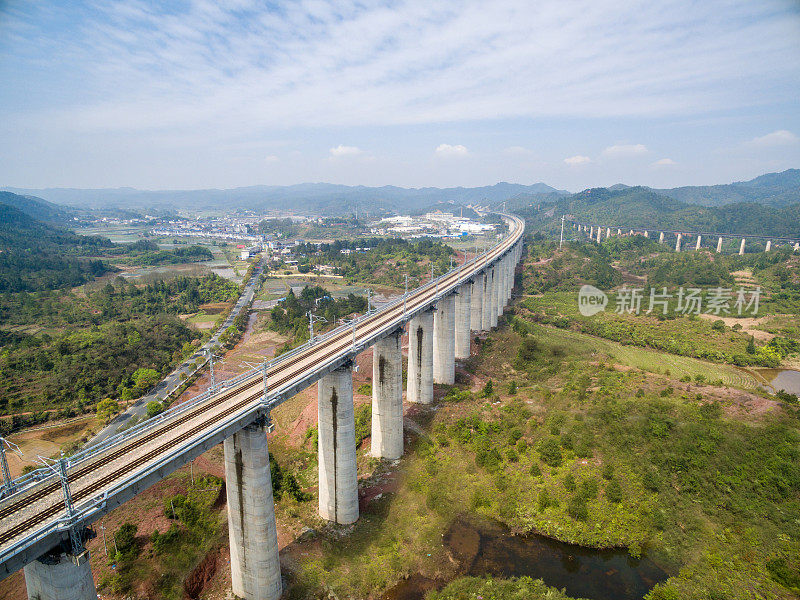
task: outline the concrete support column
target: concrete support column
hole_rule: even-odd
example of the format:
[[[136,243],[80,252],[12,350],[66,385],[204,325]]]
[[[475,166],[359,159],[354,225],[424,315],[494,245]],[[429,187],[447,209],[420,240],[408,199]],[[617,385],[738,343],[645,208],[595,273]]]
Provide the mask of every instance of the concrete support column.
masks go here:
[[[766,241],[765,252],[770,252],[771,248],[771,240]]]
[[[455,294],[449,294],[438,301],[434,315],[433,332],[433,381],[438,384],[453,385],[455,378]]]
[[[473,281],[469,284],[471,288],[470,329],[473,331],[480,331],[482,327],[481,324],[483,308],[483,300],[484,274],[480,273],[474,277]]]
[[[659,239],[659,243],[662,244],[663,244],[664,240],[664,232],[660,232]]]
[[[675,250],[676,252],[680,252],[681,249],[682,235],[683,234],[679,233],[677,235]]]
[[[351,524],[357,520],[359,514],[352,377],[352,372],[349,365],[331,372],[318,382],[318,450],[319,472],[319,513],[325,519],[342,524]]]
[[[24,575],[28,598],[32,600],[98,600],[90,565],[88,551],[79,557],[65,553],[47,553],[24,567]]]
[[[499,292],[500,270],[497,264],[494,264],[491,269],[492,275],[491,301],[490,318],[490,323],[492,328],[497,327],[499,312],[498,313],[499,296],[500,296]]]
[[[589,238],[592,239],[594,238],[594,226],[592,226],[591,225],[590,230]]]
[[[483,310],[482,315],[482,324],[481,329],[485,331],[490,330],[492,326],[491,322],[492,302],[493,273],[491,268],[486,268],[484,272],[484,289],[482,306]]]
[[[472,292],[470,283],[465,283],[458,288],[455,303],[455,359],[462,360],[469,358],[470,354],[471,305],[472,303]]]
[[[433,327],[434,317],[432,311],[427,311],[412,318],[409,323],[408,377],[407,378],[407,397],[410,402],[429,404],[433,402]]]
[[[597,236],[596,240],[598,244],[601,243],[602,228],[600,227],[598,227],[597,232]]]
[[[716,250],[717,253],[721,253],[722,247],[723,238],[721,237],[719,237]]]
[[[612,229],[608,228],[606,230],[606,238],[609,238],[611,235],[611,230]]]
[[[266,433],[262,425],[252,424],[227,438],[224,443],[224,454],[228,516],[232,588],[235,595],[246,600],[276,600],[282,595],[282,588],[269,460]]]
[[[617,230],[617,234],[618,236],[622,235],[621,229],[619,227]]]
[[[645,238],[649,238],[649,231],[647,230],[644,231],[644,236]]]
[[[739,251],[738,255],[739,253],[740,256],[744,254],[745,248],[745,238],[742,238],[740,245]]]
[[[793,249],[793,252],[796,252],[800,250],[800,243],[795,242]]]
[[[371,454],[376,457],[392,460],[402,457],[403,451],[403,410],[401,330],[376,342],[373,349],[372,405]]]
[[[699,251],[701,246],[701,235],[698,235],[697,238],[695,248],[696,251]]]

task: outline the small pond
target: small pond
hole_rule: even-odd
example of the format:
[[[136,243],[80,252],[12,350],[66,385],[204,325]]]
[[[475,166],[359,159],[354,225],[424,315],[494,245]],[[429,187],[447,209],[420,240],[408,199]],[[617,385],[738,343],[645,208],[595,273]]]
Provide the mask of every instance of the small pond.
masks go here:
[[[769,382],[775,390],[783,390],[787,392],[800,395],[800,371],[788,369],[757,369],[755,370]]]
[[[463,518],[455,521],[443,537],[443,544],[460,566],[460,573],[471,576],[516,577],[527,576],[544,581],[547,585],[560,589],[566,589],[567,595],[594,600],[641,600],[654,585],[667,579],[668,574],[647,557],[633,558],[623,549],[595,549],[567,544],[537,535],[515,536],[500,524]],[[428,590],[444,587],[445,583],[417,576],[402,582],[387,592],[383,600],[421,600]]]

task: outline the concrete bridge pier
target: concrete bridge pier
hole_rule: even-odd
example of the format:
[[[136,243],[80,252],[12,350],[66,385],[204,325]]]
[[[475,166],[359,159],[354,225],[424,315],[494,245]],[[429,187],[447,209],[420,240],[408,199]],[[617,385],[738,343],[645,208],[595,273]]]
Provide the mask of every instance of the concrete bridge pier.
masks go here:
[[[592,226],[591,225],[590,230],[589,238],[592,239],[594,238],[594,226]]]
[[[717,253],[721,253],[722,248],[723,238],[720,236],[718,240],[716,251]]]
[[[660,232],[659,239],[659,243],[662,244],[663,244],[664,240],[664,232]]]
[[[494,283],[492,293],[493,308],[491,316],[492,328],[496,327],[498,322],[498,318],[502,313],[503,308],[502,301],[502,293],[501,289],[502,283],[502,269],[501,262],[499,261],[493,265],[493,274]]]
[[[223,442],[228,512],[231,571],[233,594],[246,600],[277,600],[282,594],[280,567],[266,432],[262,424],[251,424],[228,438]]]
[[[392,460],[402,457],[403,452],[403,401],[402,378],[402,359],[401,342],[402,330],[397,331],[377,341],[373,348],[372,406],[371,453],[374,457]]]
[[[771,248],[771,240],[766,241],[765,252],[770,252]]]
[[[696,251],[699,251],[701,246],[701,235],[698,235],[697,238],[695,248]]]
[[[407,397],[410,402],[429,404],[433,402],[433,326],[434,320],[433,311],[426,311],[412,318],[409,323],[408,373],[407,382]]]
[[[459,287],[456,293],[455,302],[455,359],[462,360],[469,358],[470,354],[471,304],[472,306],[472,285],[468,282]]]
[[[351,367],[349,364],[324,376],[318,383],[318,449],[319,471],[319,511],[322,518],[341,524],[350,524],[356,521],[359,515],[353,396]]]
[[[623,235],[622,234],[621,228],[618,228],[617,231],[617,236]]]
[[[481,326],[483,307],[483,301],[484,273],[477,274],[470,284],[471,290],[470,325],[470,330],[475,331],[481,331]]]
[[[88,551],[77,557],[71,553],[64,553],[59,550],[47,553],[24,567],[24,576],[29,600],[97,600],[97,595],[91,570]]]
[[[681,250],[682,234],[678,232],[677,236],[675,250],[676,252],[680,252]]]
[[[483,271],[483,284],[484,282],[482,298],[481,330],[488,331],[491,327],[490,311],[491,301],[491,269],[488,268]]]
[[[742,238],[740,245],[739,252],[737,253],[741,256],[744,255],[745,247],[745,238]]]
[[[647,230],[644,231],[644,236],[645,238],[649,238],[649,231]]]
[[[604,237],[609,238],[611,235],[611,230],[610,228],[606,228],[606,236]]]
[[[455,376],[455,294],[450,294],[441,298],[436,306],[433,325],[433,381],[438,384],[453,385]]]
[[[795,242],[793,249],[793,253],[794,252],[800,251],[800,243]]]
[[[596,240],[598,244],[601,243],[602,228],[600,227],[598,227],[597,232],[597,236]]]
[[[487,280],[487,295],[485,303],[485,318],[486,320],[484,329],[488,331],[497,325],[496,302],[496,288],[497,274],[493,265],[486,270]]]

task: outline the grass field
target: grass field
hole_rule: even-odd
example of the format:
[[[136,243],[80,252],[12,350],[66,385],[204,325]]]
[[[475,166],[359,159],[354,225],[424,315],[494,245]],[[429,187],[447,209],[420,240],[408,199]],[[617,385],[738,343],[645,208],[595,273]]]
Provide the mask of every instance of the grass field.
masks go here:
[[[755,378],[736,367],[708,362],[683,356],[671,355],[644,348],[623,345],[612,341],[558,328],[533,325],[535,334],[543,336],[555,342],[564,344],[568,351],[574,353],[599,353],[609,357],[615,362],[654,373],[667,374],[677,379],[688,375],[693,379],[700,375],[707,381],[722,381],[725,385],[748,389],[759,388],[758,383]]]

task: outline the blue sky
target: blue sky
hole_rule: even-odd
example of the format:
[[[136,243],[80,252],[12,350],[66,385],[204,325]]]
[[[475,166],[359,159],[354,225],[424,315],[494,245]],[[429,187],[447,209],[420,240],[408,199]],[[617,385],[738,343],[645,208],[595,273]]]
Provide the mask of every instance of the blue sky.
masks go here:
[[[67,2],[0,0],[0,187],[133,187],[153,189],[224,187],[316,181],[363,185],[442,186],[545,182],[570,191],[619,182],[662,186],[727,182],[800,165],[800,2],[793,0],[614,1],[590,0],[417,2],[277,1]]]

